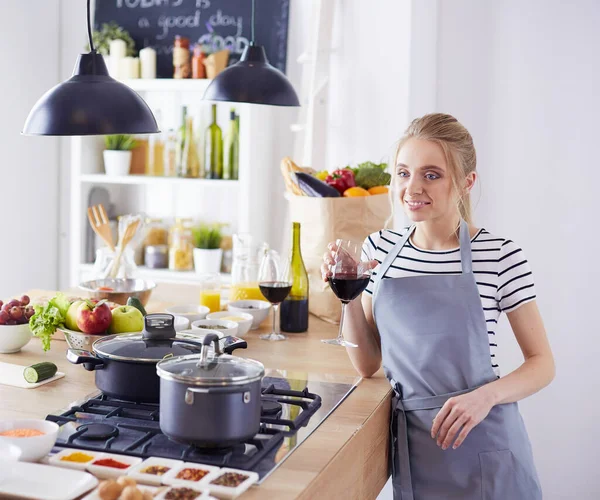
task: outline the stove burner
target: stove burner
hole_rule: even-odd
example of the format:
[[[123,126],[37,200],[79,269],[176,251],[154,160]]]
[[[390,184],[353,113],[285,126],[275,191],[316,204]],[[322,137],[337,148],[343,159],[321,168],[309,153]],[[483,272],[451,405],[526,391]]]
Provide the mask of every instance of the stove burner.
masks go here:
[[[94,423],[92,424],[85,424],[78,427],[77,431],[85,431],[80,437],[80,439],[87,440],[104,440],[118,435],[119,431],[117,427],[108,424]]]
[[[261,415],[267,416],[278,415],[282,410],[282,405],[275,401],[263,400],[261,406]]]

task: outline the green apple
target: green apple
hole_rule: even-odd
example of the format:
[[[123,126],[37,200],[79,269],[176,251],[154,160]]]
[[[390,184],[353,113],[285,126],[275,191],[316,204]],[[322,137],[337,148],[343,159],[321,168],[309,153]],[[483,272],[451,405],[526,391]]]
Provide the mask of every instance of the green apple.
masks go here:
[[[112,321],[108,329],[109,333],[113,334],[133,332],[139,332],[143,330],[144,326],[144,318],[141,312],[133,306],[128,306],[119,306],[112,310]]]
[[[75,331],[81,331],[77,324],[77,313],[78,307],[85,301],[81,300],[76,300],[70,305],[66,315],[65,321],[65,325],[67,329]]]

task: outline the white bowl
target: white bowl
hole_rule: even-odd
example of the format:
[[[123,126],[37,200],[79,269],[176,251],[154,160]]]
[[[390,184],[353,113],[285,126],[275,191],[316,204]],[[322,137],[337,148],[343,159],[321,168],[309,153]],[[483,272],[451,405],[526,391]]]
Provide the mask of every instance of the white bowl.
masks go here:
[[[125,475],[135,466],[142,462],[142,458],[125,455],[117,454],[103,453],[91,463],[87,463],[86,470],[101,479],[110,479]],[[112,467],[94,464],[94,462],[105,459],[113,459],[129,466],[127,468],[119,469]]]
[[[249,331],[252,325],[254,318],[253,316],[247,313],[228,311],[221,311],[208,314],[206,319],[220,319],[235,318],[240,318],[240,320],[231,319],[229,320],[238,323],[238,331],[236,336],[242,338]]]
[[[165,309],[166,312],[175,316],[182,316],[188,319],[191,323],[196,320],[205,319],[210,310],[208,307],[199,305],[180,305],[178,306],[172,306]]]
[[[239,326],[236,322],[225,320],[217,320],[203,319],[192,322],[191,327],[195,330],[216,330],[223,333],[224,336],[237,336]],[[224,326],[227,328],[216,328],[216,326]]]
[[[190,327],[190,321],[187,317],[178,315],[174,315],[174,327],[176,332],[178,332],[189,329]]]
[[[251,328],[252,330],[257,329],[260,325],[267,317],[272,306],[268,301],[258,300],[237,300],[239,301],[230,302],[227,307],[229,311],[236,313],[246,313],[252,315],[254,319]]]
[[[45,433],[39,436],[25,437],[16,437],[0,436],[0,441],[14,445],[21,450],[20,461],[31,462],[37,461],[48,455],[55,443],[57,438],[59,427],[56,423],[47,420],[27,419],[17,419],[0,421],[0,433],[15,429],[34,429]]]
[[[164,476],[170,471],[178,468],[185,463],[179,460],[167,459],[159,457],[149,457],[139,464],[129,470],[128,475],[132,477],[137,481],[141,483],[159,486],[163,481]],[[142,471],[151,466],[159,466],[157,465],[168,467],[169,471],[163,475],[151,474],[143,472]]]
[[[32,339],[32,333],[28,323],[24,324],[18,325],[0,325],[0,353],[6,354],[9,353],[16,353]]]
[[[19,461],[22,454],[21,449],[15,445],[0,440],[0,462],[5,461]]]
[[[48,461],[50,465],[67,468],[78,470],[85,470],[89,464],[103,455],[103,452],[95,452],[84,450],[65,448],[50,457]],[[91,457],[87,462],[75,462],[61,459],[74,453],[78,453],[88,455]]]

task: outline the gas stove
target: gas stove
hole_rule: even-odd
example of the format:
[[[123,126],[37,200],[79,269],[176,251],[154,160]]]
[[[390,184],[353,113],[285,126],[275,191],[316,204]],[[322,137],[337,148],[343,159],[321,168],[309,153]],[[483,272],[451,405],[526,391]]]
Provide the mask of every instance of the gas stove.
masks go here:
[[[261,482],[281,464],[325,419],[353,390],[360,379],[335,376],[295,373],[289,379],[284,371],[268,370],[262,382],[262,405],[260,431],[251,439],[232,447],[220,448],[200,448],[168,439],[159,428],[159,404],[137,403],[114,399],[99,393],[94,394],[82,401],[73,404],[56,415],[49,415],[45,418],[61,425],[55,447],[56,452],[65,447],[97,451],[109,451],[144,458],[155,456],[211,465],[241,469],[257,472]]]

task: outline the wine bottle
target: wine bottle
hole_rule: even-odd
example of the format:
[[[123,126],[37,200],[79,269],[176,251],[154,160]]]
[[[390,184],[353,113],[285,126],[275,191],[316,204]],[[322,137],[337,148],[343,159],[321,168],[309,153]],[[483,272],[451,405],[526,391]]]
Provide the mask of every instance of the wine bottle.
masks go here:
[[[234,108],[231,108],[230,115],[229,130],[225,142],[225,162],[224,166],[223,179],[238,180],[239,160],[239,130],[238,126],[239,122]]]
[[[290,266],[291,271],[292,287],[288,297],[282,302],[281,306],[280,327],[282,331],[294,333],[306,332],[308,328],[308,300],[309,288],[308,275],[301,255],[300,238],[300,223],[293,221],[293,231],[292,252]]]
[[[197,152],[194,134],[193,117],[188,115],[186,119],[186,122],[184,138],[184,145],[182,155],[182,176],[187,177],[196,178],[200,176],[200,164]]]
[[[187,108],[186,106],[182,106],[182,119],[178,134],[177,169],[177,175],[181,177],[187,177],[188,175],[186,155],[184,150],[185,146],[186,124]]]
[[[221,129],[217,124],[217,107],[214,103],[212,106],[212,122],[206,130],[205,137],[205,165],[204,167],[208,178],[215,179],[219,179],[223,178],[223,150],[222,133]]]

